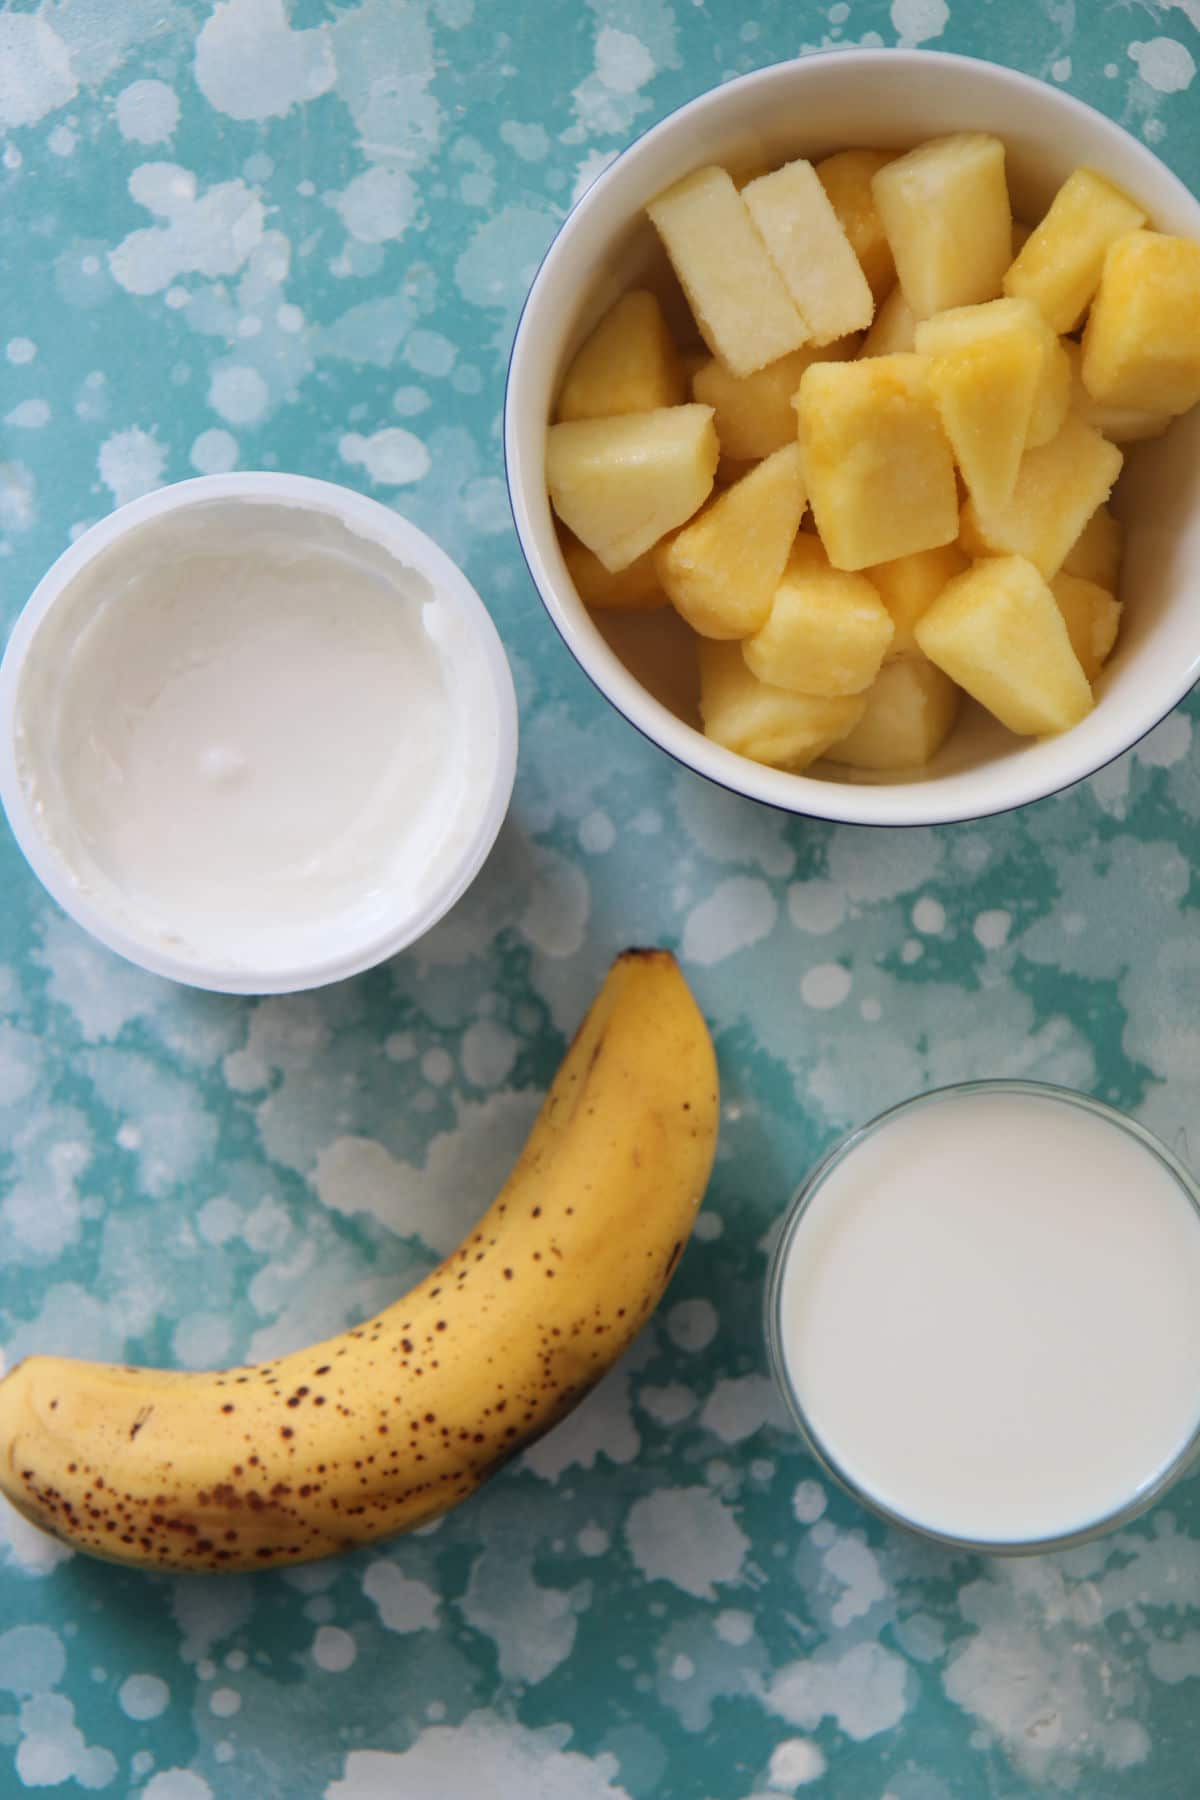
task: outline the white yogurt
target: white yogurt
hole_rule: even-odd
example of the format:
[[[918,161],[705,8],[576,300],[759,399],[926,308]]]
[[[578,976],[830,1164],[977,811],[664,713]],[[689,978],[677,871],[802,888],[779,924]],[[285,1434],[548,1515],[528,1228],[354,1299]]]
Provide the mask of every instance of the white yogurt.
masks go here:
[[[190,504],[150,518],[85,560],[41,616],[23,648],[11,725],[19,805],[80,907],[124,938],[178,962],[262,987],[308,985],[302,974],[349,947],[384,944],[395,921],[422,917],[453,884],[504,752],[494,670],[480,646],[478,628],[431,578],[346,518],[254,494]],[[383,512],[349,495],[344,505]]]
[[[1071,1535],[1119,1513],[1173,1467],[1200,1427],[1200,1217],[1181,1176],[1116,1115],[1041,1089],[999,1083],[944,1091],[888,1115],[827,1167],[781,1245],[774,1283],[773,1348],[787,1389],[818,1451],[865,1497],[901,1519],[944,1537],[1003,1547]]]

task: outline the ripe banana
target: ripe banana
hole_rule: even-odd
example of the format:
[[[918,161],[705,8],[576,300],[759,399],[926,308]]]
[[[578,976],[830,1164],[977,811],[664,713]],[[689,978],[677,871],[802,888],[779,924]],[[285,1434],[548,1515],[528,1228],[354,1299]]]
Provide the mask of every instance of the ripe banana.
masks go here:
[[[35,1355],[0,1380],[0,1490],[28,1519],[79,1548],[110,1560],[158,1569],[234,1570],[300,1563],[425,1523],[457,1504],[579,1401],[627,1346],[658,1301],[683,1249],[707,1182],[715,1147],[719,1104],[715,1058],[704,1021],[670,953],[632,950],[617,958],[569,1050],[510,1178],[474,1231],[423,1283],[372,1320],[318,1345],[260,1365],[209,1373],[167,1372]]]

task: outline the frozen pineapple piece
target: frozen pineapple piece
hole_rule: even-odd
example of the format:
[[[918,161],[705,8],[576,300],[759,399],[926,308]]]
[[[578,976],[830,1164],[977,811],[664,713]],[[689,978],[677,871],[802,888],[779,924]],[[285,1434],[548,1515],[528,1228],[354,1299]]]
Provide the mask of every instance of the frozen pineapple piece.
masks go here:
[[[741,646],[748,666],[760,680],[784,689],[821,696],[846,696],[865,691],[877,674],[893,636],[893,620],[867,577],[832,568],[818,538],[803,533],[797,540],[763,626]]]
[[[1107,405],[1152,413],[1181,414],[1200,401],[1200,243],[1148,230],[1136,230],[1112,243],[1106,255],[1099,288],[1084,333],[1081,366],[1083,383],[1093,399]]]
[[[562,521],[613,574],[625,569],[669,531],[685,523],[705,500],[711,490],[719,452],[711,408],[693,403],[612,418],[556,423],[547,430],[546,479],[552,506]]]
[[[917,319],[950,309],[998,297],[1002,279],[1011,259],[1012,222],[1001,139],[988,134],[963,132],[930,141],[882,167],[871,180],[874,199],[895,259],[899,283]]]
[[[1071,374],[1065,341],[1058,338],[1038,313],[1038,323],[1042,336],[1043,360],[1030,423],[1027,449],[1035,449],[1051,441],[1062,427],[1070,404]]]
[[[915,347],[915,331],[917,320],[900,287],[896,286],[881,304],[859,353],[860,359],[913,351]]]
[[[1024,318],[1006,312],[1004,300],[943,313],[916,326],[917,351],[930,356],[929,381],[939,415],[969,493],[985,508],[1004,506],[1011,497],[1026,444],[1044,358],[1039,331]]]
[[[828,756],[834,762],[867,770],[890,771],[919,768],[927,763],[945,741],[957,718],[963,692],[947,675],[922,655],[886,663],[866,695],[866,707],[861,719],[849,734],[831,747]]]
[[[1127,194],[1093,170],[1083,167],[1075,169],[1058,191],[1045,217],[1030,235],[1003,279],[1004,292],[1033,300],[1056,334],[1069,333],[1079,324],[1099,284],[1106,251],[1113,241],[1145,223],[1145,214]]]
[[[651,201],[647,210],[662,240],[707,345],[737,375],[747,375],[808,342],[809,333],[759,235],[742,198],[726,171],[711,165],[693,172]]]
[[[748,184],[741,194],[763,241],[809,331],[811,343],[825,345],[870,325],[875,307],[872,293],[840,220],[812,164],[800,158]]]
[[[656,296],[645,290],[632,290],[623,295],[605,315],[576,354],[569,367],[560,392],[557,416],[559,420],[599,418],[678,405],[688,398],[683,369]]]
[[[816,173],[830,200],[877,302],[885,298],[894,287],[896,279],[895,264],[875,203],[871,185],[872,177],[895,157],[895,152],[864,148],[837,152],[816,164]]]
[[[1088,681],[1093,682],[1116,643],[1122,608],[1112,593],[1092,581],[1061,571],[1049,584],[1064,619],[1072,646]]]
[[[591,550],[574,537],[564,533],[562,547],[564,561],[576,590],[584,604],[597,611],[634,612],[648,611],[665,606],[668,602],[655,571],[652,552],[647,551],[619,572],[611,573]]]
[[[1080,345],[1066,338],[1061,344],[1070,368],[1070,405],[1077,415],[1111,441],[1120,444],[1144,440],[1160,436],[1171,423],[1171,415],[1107,405],[1092,398],[1083,384],[1081,367],[1082,353]]]
[[[855,354],[860,339],[855,335],[823,347],[797,350],[744,378],[731,374],[717,357],[707,359],[691,378],[693,399],[714,407],[716,427],[723,454],[735,460],[756,460],[796,439],[796,419],[791,402],[804,369],[815,360],[847,360]]]
[[[1033,303],[1023,299],[1004,298],[974,306],[952,309],[920,324],[915,333],[916,348],[928,355],[948,355],[994,342],[1000,336],[1025,339],[1037,355],[1037,370],[1024,447],[1033,449],[1050,440],[1060,429],[1067,412],[1070,387],[1070,370],[1064,349]]]
[[[1023,555],[1036,565],[1047,581],[1056,573],[1094,510],[1106,501],[1122,465],[1122,452],[1071,413],[1052,442],[1025,453],[1011,499],[1004,507],[984,509],[970,498],[963,509],[960,541],[969,554]]]
[[[893,620],[894,634],[886,654],[886,660],[914,654],[917,649],[913,628],[951,579],[969,568],[969,559],[956,544],[948,544],[869,567],[863,572],[875,588]]]
[[[1117,593],[1122,551],[1123,528],[1107,506],[1100,506],[1093,514],[1062,563],[1062,572],[1082,577],[1113,593]]]
[[[677,611],[700,635],[721,639],[744,638],[759,628],[770,613],[773,595],[786,565],[806,505],[799,446],[794,442],[776,451],[714,499],[698,516],[655,552],[655,566],[659,581]]]
[[[834,567],[851,571],[952,541],[957,535],[957,489],[952,456],[929,388],[926,359],[914,354],[898,354],[845,363],[813,363],[803,374],[795,400],[806,481],[816,525]]]
[[[776,689],[758,680],[747,667],[739,643],[699,640],[700,710],[706,736],[727,749],[759,762],[794,771],[803,769],[853,728],[865,710],[865,696],[823,698]]]
[[[918,647],[941,669],[1014,732],[1023,735],[1054,735],[1079,722],[1093,708],[1092,690],[1072,646],[1062,612],[1049,586],[1032,562],[1019,555],[984,559],[950,582],[916,626]]]

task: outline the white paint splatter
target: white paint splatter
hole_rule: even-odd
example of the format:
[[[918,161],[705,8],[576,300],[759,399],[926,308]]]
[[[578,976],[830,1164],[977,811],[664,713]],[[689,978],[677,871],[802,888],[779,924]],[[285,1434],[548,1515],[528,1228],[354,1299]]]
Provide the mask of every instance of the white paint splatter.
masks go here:
[[[798,1483],[793,1493],[792,1502],[793,1513],[799,1523],[812,1525],[826,1512],[828,1502],[826,1492],[817,1481],[807,1479]]]
[[[261,120],[278,117],[331,89],[337,77],[337,66],[329,26],[297,31],[290,28],[282,0],[219,0],[197,37],[194,68],[197,85],[213,108],[237,120]]]
[[[97,464],[101,480],[110,489],[115,506],[120,506],[161,486],[169,452],[152,432],[147,432],[137,426],[110,435],[100,447]]]
[[[128,292],[143,295],[164,291],[183,274],[195,273],[211,278],[234,275],[264,238],[265,210],[259,197],[240,179],[218,184],[200,194],[195,174],[172,163],[147,163],[134,170],[128,182],[132,198],[165,223],[137,229],[126,236],[107,256],[112,277]]]
[[[532,1554],[516,1552],[510,1544],[485,1548],[475,1559],[466,1591],[458,1604],[467,1622],[494,1642],[500,1677],[506,1681],[537,1685],[567,1660],[575,1641],[577,1625],[571,1592],[538,1583],[533,1573]]]
[[[319,1668],[328,1673],[342,1673],[349,1669],[357,1659],[357,1644],[349,1631],[333,1625],[321,1625],[315,1634],[311,1648],[312,1659]]]
[[[838,1628],[843,1628],[870,1612],[873,1607],[889,1595],[876,1556],[858,1534],[839,1534],[823,1553],[823,1564],[826,1572],[843,1589],[831,1608],[831,1623]]]
[[[814,1731],[825,1716],[832,1716],[844,1733],[858,1743],[898,1725],[915,1696],[915,1687],[904,1659],[877,1642],[863,1642],[839,1654],[832,1646],[826,1646],[813,1657],[788,1664],[778,1670],[767,1689],[764,1701],[771,1712],[803,1730]]]
[[[244,426],[255,424],[265,416],[270,404],[270,392],[266,381],[256,368],[234,363],[220,366],[213,370],[208,393],[208,405],[230,424]]]
[[[989,950],[1001,949],[1007,942],[1012,924],[1011,914],[1004,909],[984,910],[977,916],[973,925],[973,934],[982,947]]]
[[[638,1405],[659,1424],[668,1427],[675,1426],[696,1409],[698,1398],[691,1390],[679,1383],[671,1383],[664,1386],[646,1384],[640,1388],[637,1398]]]
[[[143,1673],[130,1675],[122,1684],[118,1692],[118,1702],[122,1710],[129,1718],[139,1721],[144,1721],[160,1716],[169,1704],[170,1690],[166,1682],[157,1675]]]
[[[421,480],[430,471],[431,461],[427,447],[415,435],[400,427],[387,427],[368,437],[355,433],[346,433],[339,441],[339,454],[349,465],[362,467],[372,482],[379,485],[398,486],[411,484]]]
[[[718,1328],[718,1315],[713,1303],[703,1296],[679,1302],[670,1308],[666,1321],[669,1336],[677,1347],[689,1353],[704,1349],[712,1341]]]
[[[826,1772],[827,1762],[818,1746],[803,1738],[785,1739],[777,1745],[771,1756],[767,1779],[769,1788],[789,1792],[818,1780]]]
[[[203,475],[211,475],[229,472],[236,467],[239,456],[238,442],[230,433],[220,428],[211,428],[198,435],[192,444],[189,459],[193,468]]]
[[[922,896],[913,907],[911,916],[914,928],[924,935],[939,935],[945,930],[946,916],[944,906],[932,896]]]
[[[942,35],[949,21],[950,13],[946,0],[893,0],[890,12],[891,22],[897,34],[898,47],[910,48]]]
[[[369,1564],[364,1573],[362,1585],[364,1594],[376,1607],[381,1622],[387,1630],[401,1635],[436,1629],[439,1623],[440,1602],[437,1593],[424,1582],[406,1577],[396,1565],[383,1558]]]
[[[13,427],[24,429],[41,429],[50,422],[52,416],[50,404],[43,399],[33,398],[15,405],[5,417],[4,422]]]
[[[326,1786],[324,1800],[398,1800],[401,1795],[423,1796],[423,1800],[462,1795],[478,1791],[481,1771],[486,1771],[488,1800],[532,1800],[533,1796],[554,1796],[554,1800],[631,1800],[626,1790],[615,1783],[619,1764],[608,1751],[593,1758],[565,1749],[572,1732],[568,1725],[555,1725],[534,1729],[498,1718],[494,1713],[479,1710],[455,1726],[432,1725],[423,1731],[405,1752],[354,1750],[347,1756],[342,1777]]]
[[[116,97],[116,113],[118,128],[127,141],[143,144],[153,144],[169,140],[177,127],[180,113],[180,104],[174,89],[160,79],[137,80],[125,87]]]
[[[593,1468],[601,1454],[615,1464],[631,1464],[640,1449],[640,1438],[632,1417],[630,1394],[630,1372],[625,1362],[619,1362],[598,1384],[552,1431],[524,1452],[524,1465],[544,1480],[555,1482],[570,1467]]]
[[[527,902],[519,921],[519,930],[543,955],[558,960],[574,956],[582,947],[591,904],[589,883],[582,870],[551,847],[535,846],[531,853],[531,885]]]
[[[488,1089],[499,1086],[507,1079],[519,1052],[520,1044],[513,1032],[492,1018],[481,1018],[469,1025],[463,1035],[461,1049],[462,1068],[467,1080],[477,1087]]]
[[[1196,74],[1196,62],[1186,45],[1169,37],[1156,37],[1146,41],[1132,41],[1127,52],[1136,65],[1141,80],[1158,93],[1169,94],[1180,92],[1189,87]]]
[[[738,1582],[749,1542],[731,1512],[717,1496],[704,1487],[662,1488],[634,1502],[625,1521],[625,1535],[633,1561],[647,1580],[664,1580],[699,1599],[716,1599],[716,1583]]]
[[[414,1229],[406,1208],[406,1170],[382,1144],[361,1136],[342,1136],[319,1151],[312,1180],[318,1197],[332,1211],[350,1217],[364,1213],[391,1230],[406,1233]]]
[[[380,165],[370,168],[354,178],[340,195],[335,197],[334,204],[348,232],[358,241],[372,244],[399,240],[412,223],[417,212],[418,194],[412,178],[405,170]]]
[[[193,1771],[177,1767],[160,1771],[153,1776],[141,1793],[140,1800],[214,1800],[213,1790],[205,1779]]]
[[[739,1377],[725,1378],[717,1383],[705,1404],[699,1419],[700,1425],[727,1443],[741,1442],[768,1424],[786,1426],[786,1416],[773,1381],[758,1373]]]
[[[709,896],[693,909],[686,921],[682,947],[684,959],[703,965],[712,965],[764,939],[774,928],[778,911],[773,892],[766,882],[755,877],[735,876],[722,881]]]
[[[807,970],[800,983],[801,996],[806,1005],[818,1010],[830,1010],[840,1005],[851,992],[852,980],[850,972],[840,964],[827,963],[814,966]]]
[[[5,10],[0,16],[0,128],[11,130],[34,124],[75,97],[79,90],[68,46],[42,17]]]

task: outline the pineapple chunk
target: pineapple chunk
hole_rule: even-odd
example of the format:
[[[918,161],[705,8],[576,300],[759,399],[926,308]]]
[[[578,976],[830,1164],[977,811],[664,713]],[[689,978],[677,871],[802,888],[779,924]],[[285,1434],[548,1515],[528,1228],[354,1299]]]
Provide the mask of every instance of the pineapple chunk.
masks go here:
[[[625,569],[669,531],[683,524],[699,508],[711,490],[719,452],[711,407],[692,404],[611,418],[554,423],[547,432],[546,477],[551,503],[560,518],[612,574]]]
[[[1067,412],[1070,387],[1070,370],[1064,349],[1035,306],[1028,300],[1001,299],[974,306],[952,309],[920,324],[915,333],[916,349],[931,356],[950,356],[994,341],[1002,334],[1010,338],[1022,337],[1036,355],[1036,377],[1024,446],[1028,450],[1049,441],[1060,429]]]
[[[716,428],[723,454],[735,460],[757,460],[796,440],[796,418],[790,402],[805,368],[814,360],[846,360],[854,355],[859,339],[855,335],[818,349],[800,349],[743,378],[732,375],[717,358],[706,359],[691,379],[693,399],[714,407]]]
[[[1044,357],[1040,333],[1028,320],[1005,311],[1009,303],[997,301],[946,312],[916,326],[917,351],[930,356],[929,380],[935,403],[968,491],[985,508],[1003,507],[1011,497],[1026,444]]]
[[[651,201],[647,210],[664,244],[706,344],[737,375],[747,375],[806,343],[809,332],[754,226],[741,196],[725,170],[711,165],[693,172]]]
[[[875,307],[871,289],[834,208],[811,163],[800,158],[748,184],[741,196],[796,306],[808,326],[811,341],[819,347],[870,325]]]
[[[1056,734],[1079,722],[1093,707],[1092,691],[1071,643],[1064,617],[1049,586],[1032,563],[1019,555],[985,559],[952,581],[915,627],[918,646],[940,668],[1014,732],[1023,735]]]
[[[926,318],[945,310],[998,297],[1012,255],[1012,218],[1005,175],[1003,142],[989,134],[963,132],[930,141],[881,168],[872,179],[874,199],[894,256],[900,285],[916,317]]]
[[[805,502],[799,445],[794,442],[773,453],[715,499],[694,520],[654,553],[658,580],[678,612],[701,635],[723,639],[743,638],[764,623],[797,533]]]
[[[833,154],[816,164],[816,173],[823,186],[856,255],[876,302],[886,297],[894,287],[896,279],[895,263],[875,203],[871,187],[872,177],[894,157],[896,153],[872,149],[853,149]]]
[[[949,544],[869,567],[863,572],[875,588],[893,620],[894,634],[884,660],[916,654],[915,625],[950,580],[967,569],[969,560],[956,544]]]
[[[914,354],[898,354],[846,363],[814,363],[804,372],[795,399],[807,486],[817,527],[834,567],[851,571],[953,541],[958,532],[954,462],[929,389],[926,360]]]
[[[1063,561],[1062,571],[1086,579],[1113,593],[1117,591],[1121,559],[1123,532],[1121,525],[1106,505],[1096,510]]]
[[[1137,230],[1116,241],[1109,249],[1083,340],[1082,379],[1094,400],[1111,406],[1178,415],[1200,401],[1200,243],[1147,230]]]
[[[727,749],[762,763],[795,771],[804,768],[854,727],[865,709],[865,696],[825,698],[784,691],[761,683],[747,667],[739,644],[700,640],[699,649],[701,695],[700,710],[706,736]]]
[[[1004,292],[1034,301],[1056,334],[1072,332],[1079,323],[1099,284],[1106,251],[1113,241],[1145,223],[1145,214],[1126,194],[1093,170],[1083,167],[1075,169],[1058,191],[1050,209],[1022,247],[1004,278]]]
[[[876,677],[894,632],[893,621],[868,578],[831,567],[818,538],[801,534],[776,591],[765,624],[741,646],[748,667],[761,681],[787,690],[828,697],[852,695],[865,691]]]
[[[867,770],[892,771],[919,768],[928,762],[944,742],[957,718],[962,696],[959,687],[923,655],[886,663],[867,694],[864,714],[852,731],[829,750],[830,761]]]
[[[557,416],[559,420],[590,419],[652,410],[682,404],[687,396],[683,369],[656,296],[645,290],[632,290],[623,295],[604,316],[572,360],[560,391]]]
[[[1049,442],[1057,435],[1065,420],[1070,404],[1071,378],[1070,365],[1065,345],[1038,314],[1037,318],[1042,335],[1043,363],[1035,396],[1026,449],[1036,449]]]
[[[1065,622],[1072,647],[1089,682],[1094,681],[1116,642],[1122,609],[1114,595],[1090,580],[1060,572],[1050,585]]]
[[[651,552],[647,551],[619,572],[611,573],[590,549],[573,537],[565,534],[561,549],[568,572],[581,600],[592,610],[616,612],[643,612],[666,606],[667,598],[659,582]]]
[[[1077,415],[1111,441],[1120,444],[1159,437],[1171,423],[1171,415],[1112,406],[1094,400],[1083,383],[1081,366],[1082,360],[1081,346],[1070,340],[1062,340],[1062,348],[1069,362],[1071,380],[1070,405]]]
[[[917,320],[900,287],[896,286],[880,306],[859,354],[861,359],[914,351],[915,347],[915,331]]]
[[[1092,513],[1107,499],[1122,465],[1122,452],[1071,413],[1051,443],[1025,453],[1011,500],[1005,507],[983,509],[971,498],[963,509],[961,543],[970,554],[1023,555],[1036,565],[1047,581],[1056,573]]]

